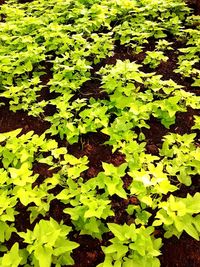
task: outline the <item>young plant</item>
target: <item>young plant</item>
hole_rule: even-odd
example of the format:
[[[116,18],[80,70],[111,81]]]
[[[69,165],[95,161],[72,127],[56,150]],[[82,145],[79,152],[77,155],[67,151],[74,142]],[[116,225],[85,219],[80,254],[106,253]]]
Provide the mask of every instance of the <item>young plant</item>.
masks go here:
[[[124,163],[122,164],[118,167],[116,167],[111,164],[109,164],[104,162],[102,163],[104,171],[105,172],[101,172],[96,176],[98,177],[93,178],[94,180],[90,182],[94,182],[95,180],[96,185],[99,189],[103,189],[111,196],[115,194],[122,198],[126,199],[127,197],[126,191],[123,188],[123,183],[122,178],[125,174],[125,171],[127,167],[127,163]]]
[[[173,49],[170,45],[174,44],[172,42],[168,42],[168,41],[164,39],[160,39],[157,43],[156,48],[156,50],[161,51],[169,50],[173,50]]]
[[[187,185],[185,186],[190,186],[192,182],[191,179],[192,175],[199,174],[200,149],[195,146],[194,139],[196,136],[196,134],[187,134],[181,135],[172,133],[165,136],[161,151],[160,152],[160,156],[164,157],[163,160],[166,170],[172,177],[176,177],[180,183]]]
[[[161,51],[147,51],[146,54],[147,54],[143,62],[143,64],[147,64],[151,67],[149,68],[153,68],[153,69],[159,66],[161,62],[161,61],[166,62],[168,59],[168,57],[164,55],[165,54]]]
[[[107,194],[97,194],[95,182],[90,180],[85,184],[78,180],[78,183],[69,178],[67,182],[66,188],[61,191],[56,197],[56,198],[60,200],[65,204],[69,204],[73,207],[64,208],[64,213],[71,215],[72,223],[81,234],[88,234],[95,238],[101,238],[103,233],[108,231],[103,222],[102,219],[105,220],[109,216],[115,215],[111,209],[110,201],[108,198]]]
[[[1,266],[6,267],[16,267],[21,266],[25,264],[26,264],[27,258],[27,253],[25,249],[19,249],[19,243],[16,242],[7,253],[2,256],[4,257],[0,257],[0,262]]]
[[[78,244],[69,240],[67,237],[71,230],[71,227],[67,226],[63,224],[59,224],[51,218],[49,221],[44,220],[40,220],[40,222],[35,225],[33,231],[27,230],[27,232],[19,232],[18,235],[24,239],[24,243],[28,244],[26,250],[28,253],[28,258],[35,267],[50,267],[52,263],[59,267],[65,265],[72,265],[74,262],[70,255],[73,250],[78,247]]]
[[[102,75],[102,88],[104,88],[109,95],[117,91],[121,93],[121,95],[130,96],[134,94],[135,92],[139,91],[139,86],[136,86],[136,83],[140,84],[144,83],[143,82],[144,77],[146,77],[145,73],[142,72],[138,69],[142,66],[134,62],[130,62],[130,60],[120,61],[122,60],[117,60],[115,67],[111,65],[107,65],[99,70],[98,74]]]
[[[113,234],[114,234],[114,238],[110,239],[111,244],[107,247],[102,247],[103,251],[105,255],[105,259],[103,263],[99,264],[98,267],[107,267],[116,266],[122,267],[135,266],[135,267],[139,266],[146,267],[147,265],[153,267],[160,267],[159,259],[155,258],[161,254],[159,250],[161,246],[161,239],[156,239],[153,237],[154,227],[148,227],[146,228],[143,226],[136,228],[135,224],[127,225],[128,224],[120,225],[112,223],[108,223],[108,227]]]
[[[4,169],[8,169],[14,174],[14,168],[19,170],[15,172],[20,172],[21,169],[21,174],[23,173],[23,169],[27,171],[29,170],[29,174],[30,174],[35,155],[38,153],[38,156],[42,152],[46,152],[52,149],[57,147],[56,141],[52,140],[45,140],[45,136],[44,134],[40,136],[36,135],[32,130],[25,134],[20,135],[22,129],[18,129],[13,131],[5,133],[0,133],[0,142],[4,142],[5,145],[0,147],[0,157],[2,161]],[[39,152],[40,149],[40,153]]]
[[[158,205],[159,209],[156,215],[156,219],[152,225],[157,226],[163,225],[166,232],[164,237],[169,238],[175,234],[179,238],[183,231],[184,231],[189,235],[193,237],[194,239],[199,240],[200,234],[200,215],[198,215],[200,211],[200,193],[197,193],[193,196],[188,194],[186,198],[175,197],[171,194],[167,201],[162,202]]]

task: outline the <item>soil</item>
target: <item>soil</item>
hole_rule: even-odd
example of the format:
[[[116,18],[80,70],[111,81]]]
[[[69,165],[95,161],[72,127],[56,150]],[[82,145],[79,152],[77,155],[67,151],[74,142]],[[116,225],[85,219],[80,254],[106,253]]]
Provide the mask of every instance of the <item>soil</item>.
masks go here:
[[[162,255],[160,258],[161,262],[161,266],[166,267],[199,267],[200,265],[200,247],[199,242],[184,234],[185,235],[182,235],[180,239],[179,239],[175,237],[168,239],[170,240],[165,240],[164,245],[162,249]]]
[[[56,137],[60,145],[66,145],[69,153],[79,158],[87,154],[89,161],[89,169],[82,174],[82,177],[87,180],[97,175],[102,169],[102,161],[111,163],[117,166],[125,162],[125,156],[118,152],[112,153],[112,148],[104,143],[108,140],[108,136],[100,132],[85,134],[77,144],[70,145]],[[161,267],[200,267],[200,242],[193,239],[186,234],[183,234],[180,239],[173,237],[169,239],[163,239],[162,255],[160,257]],[[89,98],[91,97],[103,99],[107,98],[106,93],[101,90],[97,72],[101,67],[107,64],[115,64],[117,59],[135,61],[140,64],[145,57],[146,50],[152,50],[155,44],[155,40],[149,40],[149,43],[140,54],[134,55],[131,49],[116,43],[113,57],[108,57],[98,64],[93,66],[91,73],[91,80],[84,83],[79,92],[75,97],[78,98]],[[151,117],[149,123],[151,129],[144,129],[143,131],[146,137],[147,144],[146,148],[147,152],[154,155],[158,154],[158,150],[161,146],[163,136],[170,132],[175,132],[180,134],[189,133],[194,123],[193,118],[194,115],[200,115],[200,110],[194,110],[190,108],[184,113],[178,113],[176,117],[176,123],[167,130],[156,118]],[[77,232],[73,231],[70,238],[81,245],[75,250],[72,255],[75,261],[74,267],[95,267],[105,258],[100,246],[107,244],[111,234],[104,235],[102,240],[94,239],[90,236],[85,235],[81,235]],[[49,123],[40,118],[28,116],[26,112],[22,111],[13,112],[9,110],[9,104],[5,101],[5,105],[0,107],[0,132],[7,132],[18,128],[22,128],[22,134],[32,130],[37,134],[41,135],[45,130],[49,128]],[[185,90],[195,93],[200,96],[200,89],[191,87],[190,80],[182,79],[180,75],[173,72],[176,67],[177,61],[177,55],[174,51],[179,48],[185,45],[172,39],[168,41],[173,41],[175,50],[169,51],[167,55],[170,59],[166,62],[162,62],[156,70],[156,73],[163,75],[163,79],[171,79],[179,84],[183,85]],[[137,204],[137,199],[133,197],[127,200],[123,200],[118,197],[111,197],[112,205],[115,216],[111,221],[121,224],[125,222],[130,223],[131,219],[125,210],[129,203]],[[52,217],[59,222],[63,219],[66,224],[71,225],[69,216],[63,213],[65,205],[54,199],[51,203],[49,213],[46,217]],[[16,218],[16,228],[20,231],[27,229],[33,229],[35,222],[32,225],[29,220],[29,214],[26,207],[19,203],[16,209],[21,213]],[[188,189],[193,194],[200,191],[200,176],[193,177],[193,187],[189,188],[182,186],[176,194],[183,197],[188,193]],[[50,177],[52,174],[44,164],[36,164],[34,167],[34,173],[38,173],[39,177],[37,183],[41,183],[46,177]],[[44,63],[47,74],[42,79],[42,83],[46,84],[51,77],[51,67],[48,63]],[[16,240],[22,246],[22,242],[14,233],[7,243],[7,247],[10,249]],[[49,94],[48,88],[41,93],[40,100],[45,99],[50,99],[56,96]],[[199,2],[189,1],[189,5],[195,8],[195,13],[200,14]],[[45,115],[52,115],[55,111],[54,106],[48,106],[45,111]],[[128,175],[124,179],[124,187],[126,188],[132,180]],[[57,187],[49,193],[59,193],[63,188]],[[19,3],[31,2],[31,0],[20,0]],[[153,71],[145,67],[142,71]],[[5,0],[0,0],[1,5]],[[197,141],[200,135],[198,132]]]
[[[194,14],[196,15],[200,15],[200,1],[198,0],[186,0],[186,2],[190,8],[192,8],[194,10]]]

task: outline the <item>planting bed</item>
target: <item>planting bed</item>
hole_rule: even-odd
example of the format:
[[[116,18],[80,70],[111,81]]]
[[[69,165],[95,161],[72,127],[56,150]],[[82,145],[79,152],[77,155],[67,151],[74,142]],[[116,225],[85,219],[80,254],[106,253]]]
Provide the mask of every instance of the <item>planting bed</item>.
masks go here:
[[[200,65],[199,61],[200,41],[200,18],[198,2],[177,0],[101,0],[44,0],[26,1],[9,0],[1,1],[0,24],[0,162],[0,266],[10,267],[25,266],[46,267],[50,266],[99,267],[169,267],[200,267],[200,108]]]

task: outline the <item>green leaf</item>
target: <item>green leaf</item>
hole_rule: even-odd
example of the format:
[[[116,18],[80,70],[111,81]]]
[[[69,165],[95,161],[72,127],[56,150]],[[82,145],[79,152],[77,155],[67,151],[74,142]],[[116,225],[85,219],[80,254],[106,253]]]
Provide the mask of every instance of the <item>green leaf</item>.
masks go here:
[[[184,229],[187,233],[187,234],[191,236],[195,239],[199,241],[199,233],[198,232],[192,224],[190,224],[186,223],[184,227]]]
[[[19,244],[17,243],[15,243],[12,247],[10,251],[2,257],[1,266],[4,267],[8,266],[9,267],[18,267],[20,264],[23,258],[22,257],[21,255],[20,257],[19,248]]]
[[[108,223],[108,225],[107,223],[108,227],[113,234],[121,241],[125,241],[126,239],[124,235],[125,231],[124,231],[125,229],[123,228],[127,227],[125,225],[123,226],[112,223]]]
[[[34,255],[37,260],[39,263],[39,267],[51,267],[51,260],[52,252],[53,252],[51,248],[45,246],[41,246],[37,248],[36,248],[34,252]]]

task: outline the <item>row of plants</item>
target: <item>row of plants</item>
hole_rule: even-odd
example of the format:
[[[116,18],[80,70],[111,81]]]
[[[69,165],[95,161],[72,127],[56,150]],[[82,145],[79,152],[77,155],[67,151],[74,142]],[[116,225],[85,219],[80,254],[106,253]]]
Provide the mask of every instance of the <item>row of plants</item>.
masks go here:
[[[15,112],[21,110],[50,123],[50,127],[40,136],[31,131],[24,133],[20,129],[0,134],[0,192],[0,265],[5,267],[30,266],[40,267],[73,265],[72,252],[80,245],[72,239],[74,232],[80,235],[89,235],[95,239],[104,240],[106,234],[110,233],[112,237],[101,247],[106,259],[97,267],[123,267],[132,266],[155,267],[160,266],[159,256],[161,252],[162,238],[179,237],[184,231],[198,241],[200,234],[200,193],[188,194],[183,198],[177,195],[183,185],[189,189],[192,185],[192,179],[200,174],[200,157],[199,136],[200,116],[194,115],[191,132],[182,135],[170,132],[170,127],[176,123],[177,114],[184,113],[190,108],[198,113],[200,97],[172,79],[166,79],[157,73],[160,65],[169,60],[168,51],[174,50],[173,43],[168,39],[178,40],[183,46],[177,50],[177,67],[174,72],[181,75],[182,79],[189,78],[195,90],[199,85],[200,73],[198,68],[200,43],[199,32],[199,17],[194,15],[183,1],[161,0],[152,1],[148,0],[77,1],[69,0],[36,0],[30,3],[20,4],[15,0],[9,0],[1,6],[0,39],[0,94],[2,106],[8,101],[10,110]],[[102,161],[102,171],[90,179],[84,179],[84,174],[89,168],[88,156],[76,157],[69,152],[69,147],[81,141],[84,134],[100,132],[107,136],[106,146],[111,147],[113,153],[118,152],[124,155],[126,161],[118,166]],[[156,155],[148,153],[145,130],[150,128],[149,121],[153,116],[168,130]],[[104,64],[102,60],[112,56],[117,43],[129,47],[133,56],[145,52],[145,58],[139,63],[134,60],[116,60],[115,64]],[[115,214],[112,204],[112,197],[117,197],[122,201],[134,198],[136,202],[127,204],[126,212],[132,220],[121,224],[114,222]],[[101,91],[105,93],[106,97],[95,98],[91,95],[80,97],[81,88],[88,81],[99,81]],[[58,221],[50,214],[50,205],[56,200],[64,207],[62,216],[67,215],[70,219]],[[19,215],[24,216],[18,210],[19,204],[24,207],[29,216],[30,226],[23,231],[19,230],[17,219]],[[41,179],[34,167],[40,164],[45,167],[49,174]],[[56,108],[54,114],[46,115],[45,110],[47,106]],[[145,51],[145,46],[153,39],[155,44],[153,49]],[[164,236],[158,237],[155,232],[159,230],[164,231]],[[125,185],[124,180],[127,176],[130,181],[130,185]],[[102,64],[98,71],[93,72],[98,64]],[[48,99],[42,97],[43,91],[48,95]],[[65,146],[60,140],[66,140]],[[12,243],[14,235],[17,241]],[[52,68],[46,69],[47,63]],[[44,79],[45,74],[49,79]]]

